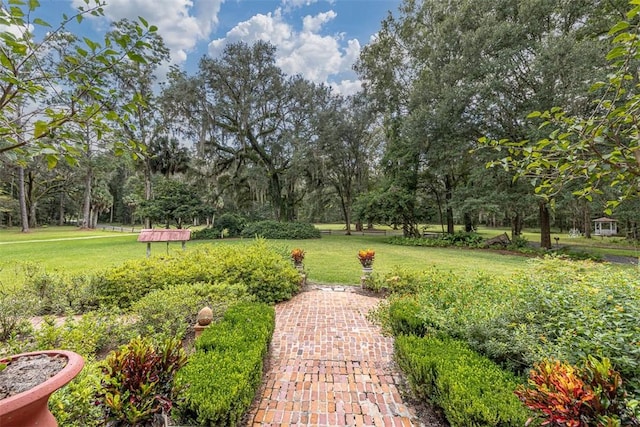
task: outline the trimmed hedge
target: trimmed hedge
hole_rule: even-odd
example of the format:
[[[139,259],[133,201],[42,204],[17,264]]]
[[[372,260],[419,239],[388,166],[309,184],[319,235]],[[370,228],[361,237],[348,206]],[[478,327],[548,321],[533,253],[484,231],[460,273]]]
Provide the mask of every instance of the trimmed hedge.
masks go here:
[[[248,224],[241,233],[242,237],[252,238],[257,237],[262,237],[268,239],[302,239],[321,238],[320,230],[316,228],[313,224],[296,222],[281,222],[267,220],[269,221],[261,221]]]
[[[177,375],[177,385],[186,387],[177,410],[185,420],[199,425],[218,426],[237,426],[250,406],[261,381],[263,370],[263,363],[275,326],[275,310],[266,304],[256,303],[243,303],[230,307],[226,312],[222,321],[211,325],[196,342],[196,351],[187,364]]]
[[[186,283],[231,283],[245,286],[250,294],[255,295],[258,300],[268,303],[274,303],[291,298],[299,289],[299,275],[287,257],[269,248],[264,240],[258,240],[248,245],[232,245],[200,246],[195,249],[177,252],[167,256],[128,261],[103,273],[94,284],[94,292],[101,305],[126,308],[152,291]]]
[[[466,344],[455,340],[401,335],[395,340],[396,358],[400,367],[405,373],[412,389],[419,397],[430,400],[438,406],[442,408],[447,419],[452,426],[492,426],[501,427],[525,425],[531,414],[518,399],[514,392],[519,383],[514,376],[502,370],[499,366],[470,349]]]

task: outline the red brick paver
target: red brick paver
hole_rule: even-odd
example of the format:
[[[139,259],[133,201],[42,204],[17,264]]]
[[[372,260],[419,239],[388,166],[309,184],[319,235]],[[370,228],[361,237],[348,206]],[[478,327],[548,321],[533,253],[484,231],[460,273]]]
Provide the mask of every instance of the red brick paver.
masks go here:
[[[358,294],[349,290],[335,290],[328,288],[304,292],[287,302],[276,306],[276,327],[271,347],[271,360],[261,398],[250,415],[249,426],[285,426],[289,425],[322,426],[404,426],[419,425],[412,411],[404,404],[396,386],[399,377],[392,364],[393,340],[381,335],[379,328],[368,322],[365,316],[378,303],[378,299]]]

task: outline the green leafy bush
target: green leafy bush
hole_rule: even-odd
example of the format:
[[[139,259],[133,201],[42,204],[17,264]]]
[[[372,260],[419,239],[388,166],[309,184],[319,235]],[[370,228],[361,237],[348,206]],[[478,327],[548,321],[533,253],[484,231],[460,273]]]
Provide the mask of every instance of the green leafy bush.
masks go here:
[[[241,236],[250,238],[261,237],[268,239],[302,239],[321,238],[320,230],[316,228],[313,224],[296,222],[281,222],[268,220],[266,221],[261,221],[248,224],[242,231]]]
[[[239,237],[246,224],[246,220],[242,216],[230,213],[225,213],[215,220],[215,223],[210,227],[195,231],[192,235],[193,240],[205,240],[219,239],[223,235],[226,237]]]
[[[96,307],[96,301],[90,290],[91,276],[81,275],[71,275],[41,271],[26,277],[24,289],[34,295],[37,302],[37,314],[53,314],[60,315],[86,312]]]
[[[93,358],[95,354],[117,346],[130,339],[131,334],[130,327],[122,317],[122,313],[116,310],[101,310],[87,313],[78,319],[67,317],[62,325],[56,326],[54,317],[46,317],[38,329],[34,332],[35,350],[42,350],[56,348],[70,350],[78,353],[86,358]]]
[[[270,249],[262,239],[247,245],[222,245],[200,246],[196,249],[178,252],[168,256],[129,261],[104,272],[94,284],[94,292],[102,305],[126,308],[152,291],[187,283],[231,283],[246,286],[250,294],[255,295],[259,300],[269,303],[273,303],[291,298],[299,288],[299,276],[286,256]]]
[[[95,427],[104,425],[104,418],[105,416],[101,407],[95,404],[95,395],[100,386],[102,376],[100,364],[95,362],[86,362],[84,367],[80,373],[68,384],[51,395],[49,402],[49,408],[60,426],[71,427]]]
[[[272,307],[261,303],[242,303],[229,308],[224,315],[223,320],[208,327],[196,342],[197,351],[179,373],[177,379],[178,384],[185,388],[179,408],[181,416],[187,421],[198,425],[237,426],[250,405],[260,384],[263,370],[263,360],[267,353],[269,343],[275,327],[275,312]]]
[[[0,287],[0,341],[5,341],[17,334],[24,328],[25,323],[29,323],[27,319],[33,314],[33,308],[36,303],[35,299],[26,292],[8,287]]]
[[[516,373],[526,373],[537,362],[549,356],[577,366],[591,354],[608,358],[624,380],[624,386],[631,399],[640,396],[640,362],[637,344],[640,340],[640,282],[635,271],[617,269],[589,262],[572,262],[555,259],[531,260],[530,270],[509,277],[459,276],[452,273],[429,270],[419,274],[396,271],[389,276],[377,279],[392,291],[389,304],[380,308],[388,313],[376,315],[388,331],[394,329],[388,307],[410,301],[420,307],[412,320],[417,322],[419,318],[424,329],[464,340],[475,350]],[[405,294],[413,294],[412,299],[401,299]]]
[[[157,414],[169,413],[177,396],[178,389],[174,385],[174,377],[176,373],[186,362],[186,355],[179,340],[169,340],[158,346],[154,346],[148,339],[136,338],[120,349],[109,354],[102,365],[103,377],[100,390],[97,394],[98,400],[105,410],[107,420],[114,421],[128,425],[143,425],[152,421]]]
[[[414,299],[410,297],[405,297],[401,299],[394,299],[389,305],[389,325],[394,336],[403,335],[409,335],[424,336],[428,331],[424,321],[421,316],[421,308],[418,302]]]
[[[249,294],[246,285],[221,283],[217,284],[202,283],[176,285],[165,289],[153,291],[134,303],[131,308],[131,312],[137,320],[135,327],[140,334],[149,334],[181,338],[185,336],[188,329],[195,323],[197,314],[203,307],[208,306],[212,309],[215,321],[220,319],[230,304],[255,298]]]
[[[207,227],[199,230],[193,231],[191,235],[191,240],[212,240],[221,238],[221,231],[216,228],[211,227]]]
[[[524,426],[530,416],[529,412],[516,397],[514,392],[519,383],[514,377],[486,358],[476,353],[463,343],[449,339],[440,339],[432,337],[398,336],[395,343],[397,362],[406,375],[413,391],[420,397],[431,400],[442,409],[449,423],[456,426]]]
[[[478,248],[483,247],[484,241],[481,235],[476,233],[459,232],[452,234],[442,234],[435,238],[411,238],[396,236],[387,239],[387,243],[398,245],[409,246],[442,247],[450,247],[448,246],[463,247]]]

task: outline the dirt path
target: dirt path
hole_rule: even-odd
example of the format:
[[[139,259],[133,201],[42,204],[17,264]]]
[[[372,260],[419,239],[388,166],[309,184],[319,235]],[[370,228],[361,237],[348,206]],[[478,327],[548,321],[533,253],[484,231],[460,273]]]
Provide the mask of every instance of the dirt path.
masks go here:
[[[261,392],[261,400],[254,405],[249,417],[248,426],[279,426],[292,425],[315,426],[419,426],[415,411],[404,403],[397,386],[401,380],[392,362],[393,340],[380,334],[380,329],[366,320],[366,314],[378,304],[378,299],[356,293],[353,288],[334,287],[309,290],[276,307],[276,327],[271,346],[270,366],[264,367],[267,371],[266,381]]]

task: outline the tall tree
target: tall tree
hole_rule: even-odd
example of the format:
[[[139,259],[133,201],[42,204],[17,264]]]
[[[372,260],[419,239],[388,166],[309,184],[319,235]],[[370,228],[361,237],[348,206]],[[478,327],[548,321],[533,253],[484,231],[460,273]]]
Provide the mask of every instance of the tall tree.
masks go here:
[[[345,99],[341,97],[334,97],[331,104],[332,108],[327,108],[317,116],[318,137],[314,160],[314,164],[321,166],[319,173],[321,182],[326,180],[337,194],[343,219],[345,223],[346,234],[350,236],[353,219],[353,206],[357,196],[366,192],[372,163],[377,160],[377,153],[378,143],[374,121],[375,116],[369,107],[363,95],[359,94]]]
[[[81,23],[87,15],[101,15],[103,3],[99,0],[87,0],[87,5],[72,16],[63,16],[60,22],[53,27],[39,16],[39,1],[33,0],[28,2],[14,1],[0,4],[0,61],[3,65],[0,71],[0,153],[9,161],[21,168],[20,162],[32,155],[43,155],[51,168],[62,158],[74,163],[75,148],[67,139],[67,124],[74,121],[83,122],[100,119],[97,115],[112,99],[112,93],[104,83],[110,73],[123,62],[140,60],[135,51],[147,45],[147,38],[157,30],[142,20],[135,24],[136,30],[127,38],[117,38],[107,35],[101,44],[86,37],[81,39],[69,33],[67,28],[71,22]],[[25,190],[21,188],[22,227],[25,232],[29,230],[24,198]]]
[[[170,118],[160,107],[159,97],[154,90],[154,85],[157,75],[158,67],[169,59],[169,52],[160,36],[155,33],[149,35],[147,43],[138,45],[136,49],[132,51],[130,56],[135,59],[113,70],[111,85],[113,92],[117,94],[107,106],[108,110],[107,117],[115,123],[120,134],[128,143],[116,149],[116,153],[120,154],[128,150],[139,163],[143,172],[145,188],[145,200],[150,200],[152,196],[152,159],[146,149],[157,139],[165,134],[171,122]],[[123,43],[135,37],[139,31],[137,24],[125,19],[115,23],[112,30],[107,34],[119,43]],[[151,228],[150,218],[145,218],[145,228]]]

